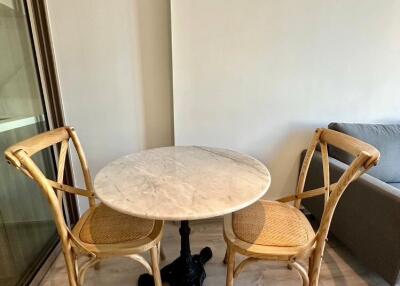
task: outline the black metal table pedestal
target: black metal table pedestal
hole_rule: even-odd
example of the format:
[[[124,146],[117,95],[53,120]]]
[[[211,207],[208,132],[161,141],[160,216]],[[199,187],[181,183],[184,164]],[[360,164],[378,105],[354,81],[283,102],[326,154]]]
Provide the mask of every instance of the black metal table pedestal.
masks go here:
[[[181,238],[181,247],[180,256],[170,264],[161,269],[161,277],[163,282],[167,282],[172,286],[202,286],[206,275],[204,268],[204,264],[212,257],[212,252],[210,248],[206,247],[201,250],[200,254],[195,255],[191,255],[190,244],[190,229],[188,221],[181,221],[181,226],[179,230]],[[138,286],[154,286],[154,281],[152,276],[148,274],[144,274],[139,277]]]

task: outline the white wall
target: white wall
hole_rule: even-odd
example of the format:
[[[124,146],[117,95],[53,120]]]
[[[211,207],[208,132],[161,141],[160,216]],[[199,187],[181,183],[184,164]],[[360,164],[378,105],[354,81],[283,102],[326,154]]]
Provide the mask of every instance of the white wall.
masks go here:
[[[180,145],[192,144],[225,147],[249,153],[266,163],[272,174],[272,185],[267,197],[273,198],[293,192],[299,164],[299,154],[307,145],[314,128],[327,125],[330,121],[351,122],[400,122],[400,0],[347,0],[331,1],[309,0],[230,0],[172,0],[171,4],[174,96],[175,143]]]
[[[172,98],[170,32],[170,12],[169,1],[149,0],[120,0],[116,1],[98,0],[49,0],[47,3],[55,54],[67,124],[76,128],[86,152],[93,176],[108,162],[122,155],[143,149],[172,144],[173,140],[172,119]],[[73,157],[73,167],[78,186],[83,184],[78,161]],[[81,213],[87,206],[86,200],[79,200]]]

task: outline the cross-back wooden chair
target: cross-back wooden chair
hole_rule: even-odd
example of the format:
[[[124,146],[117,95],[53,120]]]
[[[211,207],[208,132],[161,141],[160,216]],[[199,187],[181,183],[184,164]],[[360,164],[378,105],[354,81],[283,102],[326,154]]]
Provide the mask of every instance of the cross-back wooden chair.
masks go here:
[[[61,242],[69,280],[71,286],[83,285],[85,275],[88,268],[96,264],[102,259],[114,256],[127,256],[141,263],[154,278],[155,285],[161,286],[159,267],[160,245],[164,222],[130,216],[116,212],[102,204],[96,204],[92,180],[84,153],[74,128],[70,127],[63,127],[40,134],[9,147],[5,152],[6,160],[36,182],[42,190],[50,205]],[[62,204],[64,192],[87,197],[89,201],[90,209],[86,211],[72,230],[68,226],[63,215]],[[64,168],[70,139],[78,155],[84,178],[86,188],[82,189],[67,185],[63,183]],[[56,181],[47,178],[34,162],[31,156],[45,149],[53,147],[60,143],[58,159],[58,173]],[[87,255],[91,258],[79,266],[77,257],[82,254]],[[150,250],[151,266],[140,254]]]
[[[247,264],[261,260],[272,260],[286,262],[290,268],[296,269],[302,278],[303,285],[318,285],[320,269],[326,241],[332,218],[336,207],[341,196],[349,184],[355,180],[366,171],[378,163],[380,155],[379,151],[372,146],[357,139],[336,131],[325,129],[317,129],[305,156],[300,173],[296,190],[296,194],[276,201],[261,200],[244,210],[226,216],[224,220],[224,237],[227,244],[227,252],[224,262],[228,264],[226,286],[232,286],[234,277],[237,277]],[[328,148],[328,144],[354,155],[355,159],[341,176],[338,181],[332,184],[330,180]],[[319,228],[315,233],[309,222],[299,209],[301,200],[320,195],[325,195],[325,205]],[[311,160],[318,144],[322,154],[322,162],[324,186],[320,188],[304,192],[304,187]],[[235,267],[235,253],[237,252],[248,257]],[[298,260],[308,259],[308,271]],[[287,203],[294,202],[294,206]]]

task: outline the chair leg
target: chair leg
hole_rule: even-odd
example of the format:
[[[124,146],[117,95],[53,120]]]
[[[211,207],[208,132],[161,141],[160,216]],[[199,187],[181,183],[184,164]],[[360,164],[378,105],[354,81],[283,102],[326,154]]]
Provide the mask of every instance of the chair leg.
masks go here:
[[[317,286],[319,278],[321,265],[322,260],[321,257],[318,257],[314,256],[311,268],[311,270],[309,270],[309,272],[310,286]]]
[[[310,255],[309,260],[308,272],[308,276],[311,277],[312,270],[313,266],[313,255]]]
[[[324,240],[323,244],[318,247],[314,251],[312,255],[312,264],[310,269],[309,272],[310,286],[317,286],[318,284],[321,266],[323,253],[324,253],[325,244]]]
[[[228,252],[229,248],[227,247],[226,251],[224,256],[223,263],[224,264],[226,265],[228,261]]]
[[[132,254],[130,255],[126,255],[126,257],[128,257],[138,262],[143,265],[146,269],[148,273],[152,275],[152,268],[148,261],[141,255],[139,254]]]
[[[70,249],[69,251],[64,253],[65,263],[66,263],[67,273],[70,285],[73,286],[78,286],[78,275],[76,265],[76,259],[72,253],[72,252]]]
[[[308,274],[306,270],[300,263],[296,262],[292,262],[291,265],[291,266],[297,270],[300,275],[302,279],[302,285],[304,286],[308,286],[309,284],[309,279]]]
[[[159,254],[159,262],[162,261],[163,261],[167,258],[166,257],[165,253],[161,245],[161,243],[160,241],[157,245],[158,250]]]
[[[93,257],[94,258],[91,258],[81,266],[79,271],[78,278],[78,284],[79,286],[83,286],[87,270],[92,266],[96,264],[99,260],[98,259]]]
[[[160,273],[159,264],[159,259],[158,261],[159,254],[158,247],[156,246],[150,249],[150,250],[152,266],[152,269],[154,281],[155,286],[162,286]]]
[[[228,245],[227,255],[228,253],[227,266],[227,273],[226,282],[226,286],[233,286],[235,263],[235,253],[233,249],[231,249]]]

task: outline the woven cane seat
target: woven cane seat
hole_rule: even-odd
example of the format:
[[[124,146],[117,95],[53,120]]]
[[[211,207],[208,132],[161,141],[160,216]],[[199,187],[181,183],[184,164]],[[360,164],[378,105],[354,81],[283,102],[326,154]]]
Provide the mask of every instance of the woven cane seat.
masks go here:
[[[283,203],[263,200],[261,200],[256,203],[244,209],[233,214],[232,223],[233,231],[238,238],[248,243],[266,246],[291,247],[302,246],[314,238],[315,234],[310,224],[307,220],[303,213],[296,208]]]
[[[152,232],[155,222],[154,220],[135,217],[120,213],[102,204],[90,209],[89,214],[83,217],[84,221],[80,229],[78,236],[82,242],[90,244],[110,244],[121,243],[141,239],[147,237]]]

